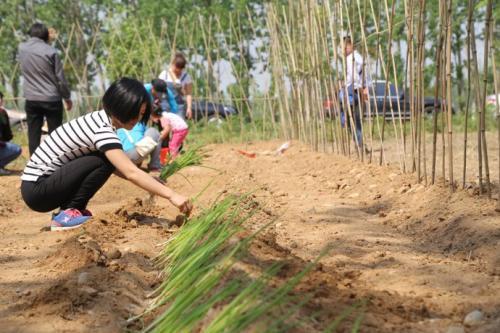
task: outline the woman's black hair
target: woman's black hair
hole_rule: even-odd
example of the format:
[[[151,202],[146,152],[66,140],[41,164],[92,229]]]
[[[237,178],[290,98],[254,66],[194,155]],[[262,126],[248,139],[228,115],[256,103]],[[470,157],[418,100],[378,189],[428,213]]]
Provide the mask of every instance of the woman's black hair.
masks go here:
[[[123,123],[127,123],[139,116],[141,107],[146,102],[146,108],[145,112],[140,120],[142,123],[146,124],[149,119],[151,112],[151,102],[150,97],[142,83],[135,79],[124,77],[112,83],[105,93],[102,100],[103,107],[107,114],[116,118]]]
[[[3,99],[4,98],[4,94],[0,91],[0,99]]]
[[[41,39],[46,42],[48,42],[49,38],[49,32],[47,28],[44,24],[40,23],[34,23],[31,27],[29,31],[29,35],[32,37],[36,37]]]

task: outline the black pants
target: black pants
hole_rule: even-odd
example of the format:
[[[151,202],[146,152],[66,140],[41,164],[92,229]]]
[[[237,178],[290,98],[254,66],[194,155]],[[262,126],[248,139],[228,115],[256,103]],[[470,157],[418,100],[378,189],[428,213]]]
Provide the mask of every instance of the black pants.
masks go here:
[[[62,124],[63,114],[63,106],[62,101],[51,102],[35,101],[26,100],[25,109],[27,116],[29,151],[31,156],[40,144],[41,136],[41,129],[43,125],[44,116],[46,118],[48,127],[48,132],[51,132]]]
[[[46,212],[53,210],[59,207],[62,209],[75,208],[79,210],[85,209],[89,201],[94,195],[104,184],[114,171],[114,167],[101,152],[83,156],[67,163],[50,175],[41,177],[35,182],[23,181],[21,187],[21,191],[23,199],[28,206],[35,211]]]

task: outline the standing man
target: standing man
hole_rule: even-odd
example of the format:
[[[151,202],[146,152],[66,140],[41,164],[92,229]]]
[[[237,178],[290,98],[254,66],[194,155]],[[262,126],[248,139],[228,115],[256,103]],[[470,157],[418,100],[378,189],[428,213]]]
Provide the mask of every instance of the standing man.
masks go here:
[[[47,121],[48,131],[50,133],[62,124],[63,112],[63,106],[62,99],[64,99],[68,112],[72,107],[72,103],[70,93],[70,89],[63,72],[63,66],[55,48],[49,45],[49,32],[46,26],[40,23],[34,23],[29,31],[30,39],[20,44],[19,47],[18,58],[20,63],[23,80],[23,91],[26,102],[25,109],[27,115],[29,150],[31,156],[40,144],[41,136],[41,129],[43,124],[44,116]]]
[[[355,129],[355,141],[361,152],[363,148],[362,121],[362,114],[364,102],[368,100],[368,88],[371,83],[371,79],[367,71],[365,71],[365,66],[363,57],[356,51],[350,37],[344,37],[344,50],[346,66],[345,84],[343,92],[350,106]],[[350,115],[345,117],[348,128],[351,128],[352,122],[351,124]]]
[[[192,119],[192,93],[193,85],[191,76],[185,71],[185,69],[187,62],[185,57],[182,53],[178,52],[175,55],[173,60],[168,69],[161,72],[159,78],[167,82],[168,88],[174,93],[178,108],[177,114],[184,119]]]

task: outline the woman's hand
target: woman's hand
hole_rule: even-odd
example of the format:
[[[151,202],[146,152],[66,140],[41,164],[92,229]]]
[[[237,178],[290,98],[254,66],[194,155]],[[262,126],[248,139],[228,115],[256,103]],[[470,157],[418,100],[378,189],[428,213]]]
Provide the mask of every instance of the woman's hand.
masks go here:
[[[118,174],[145,190],[153,194],[167,199],[183,213],[189,215],[193,207],[192,203],[188,199],[162,184],[133,164],[121,149],[106,150],[105,155],[110,162],[114,165]]]
[[[175,194],[169,199],[171,203],[177,207],[182,213],[188,216],[189,216],[193,208],[193,205],[189,199],[181,195],[177,194]]]

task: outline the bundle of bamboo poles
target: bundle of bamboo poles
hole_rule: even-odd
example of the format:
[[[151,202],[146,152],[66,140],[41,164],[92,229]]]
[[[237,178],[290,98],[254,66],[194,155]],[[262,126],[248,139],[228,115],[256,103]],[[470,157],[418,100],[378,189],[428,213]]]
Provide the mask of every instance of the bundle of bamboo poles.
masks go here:
[[[462,188],[467,186],[467,162],[471,157],[466,148],[471,144],[467,133],[471,104],[470,93],[475,91],[474,115],[478,120],[476,146],[472,148],[477,151],[477,181],[481,192],[486,191],[491,197],[491,183],[486,131],[486,94],[498,90],[497,83],[488,82],[488,59],[492,57],[495,66],[491,41],[493,37],[492,1],[487,1],[484,25],[484,50],[483,73],[479,72],[476,45],[478,37],[474,30],[478,23],[474,18],[474,2],[469,0],[467,28],[467,87],[469,95],[465,110],[454,110],[454,102],[457,98],[457,85],[453,80],[452,28],[455,23],[453,1],[438,1],[439,19],[437,27],[437,47],[434,64],[429,64],[426,41],[429,32],[426,0],[382,1],[376,4],[371,0],[346,0],[317,2],[313,0],[301,0],[282,7],[274,5],[267,6],[267,22],[270,38],[270,57],[275,95],[279,100],[278,111],[284,136],[308,142],[316,149],[324,149],[328,146],[334,152],[384,164],[389,162],[398,163],[403,171],[415,172],[419,182],[434,184],[438,177],[448,184],[452,190],[456,188],[457,148],[463,149]],[[375,103],[367,103],[362,124],[363,139],[368,149],[359,146],[351,133],[355,133],[355,124],[349,120],[343,127],[339,115],[343,111],[350,120],[353,114],[361,110],[339,100],[338,91],[346,79],[347,64],[343,53],[345,36],[353,36],[357,50],[363,58],[363,72],[385,82],[383,110]],[[393,48],[396,28],[400,33],[406,32],[406,54],[403,73],[398,66]],[[465,123],[463,146],[454,135],[454,117],[462,115]],[[434,91],[434,105],[430,112],[424,101],[425,93],[431,83]],[[404,5],[404,21],[396,22],[396,6]],[[321,104],[322,100],[331,100],[332,109],[325,112]],[[404,92],[406,103],[398,99],[396,103],[386,103]],[[430,70],[436,75],[430,82],[423,75]],[[395,97],[389,88],[389,82],[397,88]],[[407,122],[401,116],[409,112],[411,116]],[[375,94],[374,87],[369,87],[371,94]],[[441,162],[441,172],[435,167]],[[494,68],[493,78],[497,75]],[[399,91],[401,82],[403,91]],[[378,159],[374,156],[378,150]]]
[[[126,24],[126,33],[119,26],[120,20],[110,20],[85,30],[77,23],[68,31],[59,34],[66,37],[55,42],[62,52],[66,73],[71,77],[77,109],[82,113],[98,108],[100,98],[108,83],[119,76],[126,75],[149,81],[166,68],[174,52],[183,51],[190,61],[188,69],[194,78],[194,98],[234,105],[240,111],[238,117],[221,128],[212,128],[221,143],[238,133],[239,139],[280,137],[299,140],[311,145],[314,149],[346,155],[371,163],[396,164],[405,172],[415,172],[418,181],[426,184],[447,183],[453,190],[460,181],[463,188],[476,181],[481,192],[492,196],[490,168],[500,165],[493,152],[500,145],[488,139],[489,111],[485,102],[487,94],[498,93],[494,37],[495,20],[492,0],[487,0],[483,13],[476,13],[476,1],[469,0],[463,38],[467,56],[466,99],[463,109],[457,109],[458,88],[453,79],[454,60],[457,50],[452,50],[453,33],[458,21],[454,11],[456,4],[450,0],[339,0],[333,1],[297,0],[284,5],[272,2],[262,8],[264,19],[255,18],[250,10],[229,13],[227,17],[197,15],[197,19],[187,22],[185,17],[178,17],[173,27],[162,22],[159,29],[151,21],[130,18]],[[351,36],[357,50],[363,59],[363,80],[370,76],[373,81],[384,80],[383,103],[364,103],[364,110],[339,99],[339,91],[345,87],[347,64],[344,52],[345,36]],[[362,146],[354,134],[356,127],[353,119],[357,113],[362,117]],[[89,56],[83,61],[74,57],[74,49],[82,45]],[[430,112],[424,101],[426,91],[432,91],[434,104]],[[439,11],[438,20],[431,28],[429,11],[435,8]],[[429,55],[428,44],[429,35],[436,38],[434,53]],[[9,103],[22,109],[22,101],[15,96]],[[457,116],[464,120],[463,131],[457,132]],[[478,50],[478,40],[481,35],[484,41],[484,50]],[[265,90],[257,87],[266,73]],[[93,31],[89,38],[79,38],[85,31]],[[377,95],[372,84],[368,89],[371,96]],[[478,51],[485,57],[480,68]],[[4,81],[8,84],[16,82],[12,76]],[[19,70],[14,68],[13,76],[19,75]],[[476,131],[474,139],[470,132],[471,128]],[[484,26],[484,33],[475,30]],[[405,101],[397,98],[404,93]],[[206,121],[192,124],[202,126]]]

